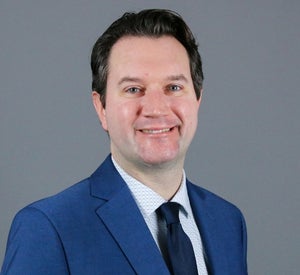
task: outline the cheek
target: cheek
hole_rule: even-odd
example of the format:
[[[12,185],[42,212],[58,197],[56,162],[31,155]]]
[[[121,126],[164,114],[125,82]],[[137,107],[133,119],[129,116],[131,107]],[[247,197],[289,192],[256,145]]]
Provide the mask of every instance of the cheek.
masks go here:
[[[197,101],[185,101],[187,102],[182,102],[177,104],[178,108],[178,113],[180,114],[182,121],[188,124],[197,124],[198,117],[198,113],[199,105]]]
[[[183,109],[182,107],[181,116],[182,114],[181,120],[182,118],[183,127],[182,132],[183,130],[183,134],[188,136],[191,138],[193,137],[196,131],[198,123],[198,106],[200,105],[193,103],[195,102],[189,102]]]
[[[124,131],[124,129],[128,129],[133,122],[135,118],[135,109],[133,105],[132,107],[132,104],[121,103],[123,104],[116,104],[107,106],[106,113],[106,117],[108,129],[109,130],[115,129],[117,131]]]

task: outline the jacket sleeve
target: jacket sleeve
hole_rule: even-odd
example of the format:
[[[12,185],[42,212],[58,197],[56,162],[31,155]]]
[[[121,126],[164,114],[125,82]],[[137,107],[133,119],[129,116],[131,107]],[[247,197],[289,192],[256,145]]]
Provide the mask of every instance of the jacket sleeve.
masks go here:
[[[244,271],[245,275],[249,274],[248,273],[247,260],[247,234],[246,223],[242,213],[241,212],[242,228],[242,233],[243,253],[243,261]]]
[[[52,223],[44,213],[37,209],[29,206],[20,211],[16,216],[13,221],[10,231],[7,244],[6,252],[1,272],[1,275],[6,275],[29,274],[33,275],[40,274],[69,274],[67,263],[62,243],[56,230]]]

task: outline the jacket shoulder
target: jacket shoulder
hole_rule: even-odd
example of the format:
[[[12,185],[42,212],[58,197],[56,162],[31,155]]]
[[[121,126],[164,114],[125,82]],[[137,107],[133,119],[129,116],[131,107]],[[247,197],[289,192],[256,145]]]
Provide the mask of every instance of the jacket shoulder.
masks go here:
[[[215,213],[220,213],[221,215],[225,215],[227,214],[231,216],[235,216],[239,218],[240,219],[244,219],[241,211],[236,205],[224,198],[208,190],[193,183],[189,181],[187,181],[188,190],[191,200],[197,203],[205,205],[205,208]]]

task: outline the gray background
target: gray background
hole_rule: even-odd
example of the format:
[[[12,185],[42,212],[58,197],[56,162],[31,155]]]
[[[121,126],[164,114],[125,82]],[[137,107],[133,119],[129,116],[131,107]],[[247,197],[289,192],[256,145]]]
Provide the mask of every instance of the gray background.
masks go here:
[[[205,92],[199,116],[199,128],[186,162],[186,169],[190,179],[220,195],[238,205],[246,217],[248,227],[249,255],[249,274],[299,274],[299,241],[300,125],[299,91],[300,69],[300,0],[207,1],[91,1],[67,0],[63,1],[1,0],[0,5],[0,153],[0,263],[3,258],[8,231],[13,217],[18,210],[30,202],[58,192],[92,173],[108,152],[108,139],[98,122],[91,103],[89,57],[92,46],[96,39],[112,21],[128,10],[139,10],[145,8],[169,8],[179,12],[185,19],[197,37],[203,58],[205,77]]]

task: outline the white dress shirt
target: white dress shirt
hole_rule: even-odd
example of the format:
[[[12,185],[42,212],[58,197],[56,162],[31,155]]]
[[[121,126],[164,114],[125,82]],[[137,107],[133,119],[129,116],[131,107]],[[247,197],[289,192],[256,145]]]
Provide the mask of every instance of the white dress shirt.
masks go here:
[[[167,229],[164,221],[161,220],[156,213],[156,211],[166,200],[154,191],[131,176],[120,167],[112,157],[112,160],[117,170],[128,186],[147,225],[158,247],[163,255],[167,254],[164,252],[167,248],[166,241]],[[181,185],[179,189],[170,201],[179,203],[181,206],[179,213],[179,218],[183,229],[190,239],[194,250],[199,275],[207,275],[207,269],[205,264],[203,247],[201,237],[193,215],[187,191],[185,173],[183,170],[183,177]]]

